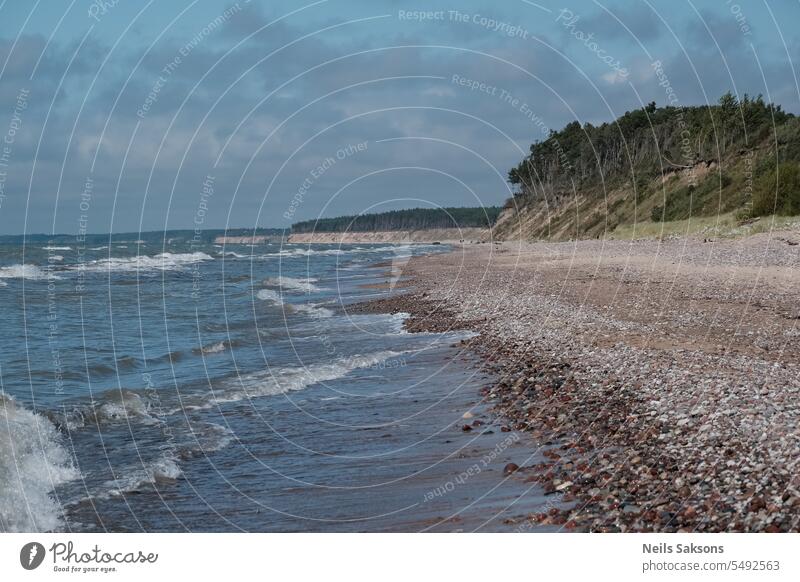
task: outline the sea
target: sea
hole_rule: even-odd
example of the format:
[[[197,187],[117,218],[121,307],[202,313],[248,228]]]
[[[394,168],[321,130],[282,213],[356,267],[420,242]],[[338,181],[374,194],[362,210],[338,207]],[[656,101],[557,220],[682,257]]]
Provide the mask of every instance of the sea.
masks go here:
[[[449,251],[446,245],[217,244],[161,235],[147,238],[95,237],[94,243],[27,241],[0,246],[0,531],[128,532],[159,531],[409,531],[500,528],[501,519],[531,495],[529,485],[502,479],[502,465],[512,459],[522,464],[519,435],[493,430],[462,432],[463,416],[481,412],[478,390],[490,380],[460,343],[472,332],[407,333],[402,326],[407,314],[359,314],[347,309],[352,304],[401,291],[404,267],[414,255]]]

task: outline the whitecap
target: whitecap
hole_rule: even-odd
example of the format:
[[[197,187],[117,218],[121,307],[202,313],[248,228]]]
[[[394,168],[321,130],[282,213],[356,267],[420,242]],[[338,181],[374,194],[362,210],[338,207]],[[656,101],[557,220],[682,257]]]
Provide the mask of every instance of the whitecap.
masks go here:
[[[307,303],[305,304],[291,304],[291,307],[294,311],[306,314],[319,318],[324,318],[333,316],[334,312],[330,309],[311,303]]]
[[[52,495],[54,488],[61,484],[79,478],[80,474],[76,468],[54,425],[46,418],[19,405],[5,393],[0,392],[0,532],[56,531],[61,525],[61,509]]]
[[[269,301],[277,305],[283,305],[284,303],[281,296],[279,292],[269,289],[261,289],[256,293],[256,297],[261,300]]]
[[[202,354],[211,354],[220,353],[226,350],[226,346],[225,342],[221,341],[210,345],[204,346],[200,350]]]
[[[36,265],[28,264],[16,264],[5,267],[0,267],[0,279],[15,278],[33,280],[38,280],[47,279],[48,275],[52,279],[61,279]]]
[[[355,370],[379,366],[389,360],[408,352],[382,351],[369,354],[359,354],[338,359],[328,363],[318,363],[296,367],[277,367],[270,370],[241,376],[232,386],[214,392],[211,396],[212,402],[216,404],[235,402],[255,397],[271,396],[301,390],[312,385],[341,378]]]
[[[114,471],[121,476],[115,479],[105,482],[101,491],[91,497],[99,499],[104,499],[122,496],[126,493],[132,493],[154,484],[172,482],[180,478],[183,474],[178,462],[169,452],[153,461],[139,465],[125,468]]]
[[[202,252],[180,254],[162,253],[154,256],[140,255],[132,257],[114,257],[87,262],[82,268],[88,271],[108,271],[115,272],[138,271],[157,270],[162,271],[179,270],[187,265],[214,259],[212,257]]]
[[[274,277],[265,279],[263,283],[266,286],[278,287],[286,291],[294,291],[310,293],[322,290],[313,284],[318,280],[314,278],[304,278],[302,279],[284,276]]]

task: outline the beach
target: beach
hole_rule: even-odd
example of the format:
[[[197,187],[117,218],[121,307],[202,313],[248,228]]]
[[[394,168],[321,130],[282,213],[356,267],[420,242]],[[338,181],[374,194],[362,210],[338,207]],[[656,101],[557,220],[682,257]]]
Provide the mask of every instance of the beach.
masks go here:
[[[550,502],[535,512],[506,520],[520,531],[544,527],[578,531],[784,532],[800,529],[800,436],[798,432],[800,379],[796,349],[800,318],[799,232],[792,230],[733,239],[675,238],[660,240],[539,243],[506,242],[455,246],[451,253],[412,257],[403,270],[403,289],[389,297],[349,307],[350,312],[411,313],[404,326],[412,333],[469,329],[480,335],[464,341],[494,380],[479,393],[501,430],[518,431],[534,453],[531,461],[512,471],[508,478],[535,485]]]
[[[6,245],[0,248],[0,287],[9,299],[0,309],[4,321],[14,322],[1,342],[7,356],[0,375],[0,531],[116,532],[239,531],[264,532],[513,531],[520,520],[552,502],[537,484],[514,479],[506,467],[541,461],[520,433],[493,422],[490,406],[481,402],[480,391],[495,381],[464,342],[474,335],[464,330],[414,334],[403,329],[404,314],[349,314],[350,305],[393,294],[376,262],[391,265],[401,286],[403,268],[414,255],[448,252],[447,245],[323,245],[262,242],[198,243],[178,231],[95,240],[88,244]]]

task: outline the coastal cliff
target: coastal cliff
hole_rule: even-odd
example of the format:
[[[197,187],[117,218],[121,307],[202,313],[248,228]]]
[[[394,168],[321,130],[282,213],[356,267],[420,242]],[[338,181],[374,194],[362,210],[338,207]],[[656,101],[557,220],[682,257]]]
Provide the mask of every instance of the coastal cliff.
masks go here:
[[[717,225],[720,219],[733,226],[766,215],[800,215],[800,119],[759,97],[742,96],[741,100],[727,93],[714,105],[698,107],[656,107],[655,102],[598,126],[574,122],[530,145],[530,154],[509,172],[509,180],[518,190],[498,219],[494,231],[496,239],[561,240],[650,235],[695,232]]]
[[[492,232],[490,228],[447,228],[412,230],[377,231],[369,232],[311,232],[291,234],[288,238],[289,243],[314,243],[337,244],[366,243],[391,243],[478,242],[489,242],[492,238]]]

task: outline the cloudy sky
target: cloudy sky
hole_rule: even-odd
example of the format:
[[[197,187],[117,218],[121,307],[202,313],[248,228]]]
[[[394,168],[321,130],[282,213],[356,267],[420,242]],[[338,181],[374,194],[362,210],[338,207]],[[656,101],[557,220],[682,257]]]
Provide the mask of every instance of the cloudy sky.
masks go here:
[[[0,10],[0,233],[51,232],[75,233],[81,225],[96,233],[193,227],[199,217],[203,227],[283,227],[295,220],[412,206],[496,205],[509,196],[506,173],[545,132],[573,121],[599,123],[652,101],[664,105],[668,94],[653,71],[658,60],[681,105],[712,103],[724,92],[761,94],[792,112],[800,113],[798,70],[800,59],[800,3],[796,0],[711,1],[471,0],[408,2],[401,0],[292,0],[188,1],[77,0],[58,2],[4,0]]]

